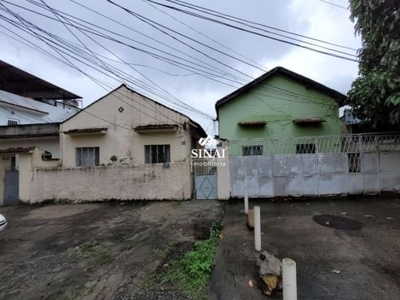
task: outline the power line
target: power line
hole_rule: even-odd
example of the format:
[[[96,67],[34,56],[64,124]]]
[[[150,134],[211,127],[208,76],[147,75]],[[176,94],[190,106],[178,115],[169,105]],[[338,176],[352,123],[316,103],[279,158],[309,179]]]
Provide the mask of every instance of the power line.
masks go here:
[[[184,104],[186,109],[189,109],[190,113],[193,113],[197,110],[193,108],[189,108],[185,102]],[[209,118],[212,119],[211,115]],[[59,21],[61,21],[60,19]],[[109,69],[108,71],[110,71]],[[201,111],[200,113],[202,113]],[[65,26],[65,23],[64,24]]]
[[[197,9],[202,12],[212,12],[225,17],[239,21],[259,26],[277,31],[300,37],[318,42],[337,47],[345,49],[357,51],[357,49],[322,40],[305,35],[299,34],[288,30],[284,30],[276,27],[260,23],[248,20],[234,16],[222,13],[212,9],[193,4],[180,0],[164,0],[166,1],[183,6],[188,8]],[[145,1],[149,0],[142,0]]]
[[[217,70],[221,72],[222,75],[224,72],[219,70],[218,68],[202,61],[197,58],[190,55],[185,52],[179,50],[179,49],[175,48],[170,45],[141,32],[136,30],[135,29],[109,17],[91,8],[84,5],[73,0],[69,0],[79,6],[84,8],[96,14],[101,16],[106,19],[110,21],[134,32],[147,38],[176,52],[183,55],[195,60],[195,62],[190,62],[197,65],[196,62],[200,62],[203,63],[208,66],[212,68],[208,70]],[[182,59],[182,58],[178,56],[173,56],[176,58]],[[159,48],[150,47],[152,48],[150,49],[156,49],[158,50]],[[91,24],[97,27],[99,27],[97,25],[93,24]],[[129,39],[131,38],[129,38],[125,36],[125,38]],[[109,31],[109,30],[102,28],[105,30]]]
[[[322,49],[336,52],[340,54],[342,54],[356,57],[356,55],[324,46],[319,45],[314,43],[284,35],[280,33],[278,33],[268,30],[263,30],[262,31],[266,33],[275,35],[280,37],[304,44],[313,46],[318,47]],[[218,14],[213,14],[208,11],[204,11],[200,10],[199,11],[221,18],[238,23],[257,30],[261,30],[259,27],[254,26],[248,24],[254,24],[254,22],[250,21],[242,22],[244,21],[239,21],[237,20],[242,20],[244,19],[239,19],[235,17],[224,17],[229,15],[220,13]],[[148,2],[157,3],[162,6],[166,6],[162,4],[151,0],[142,0]],[[343,48],[345,46],[338,46],[336,47],[341,47]],[[355,51],[357,50],[355,49],[351,49]],[[260,23],[255,23],[258,24]],[[261,26],[264,27],[266,26]],[[326,43],[328,42],[323,42]]]
[[[332,2],[331,2],[324,0],[318,0],[320,1],[333,6],[343,9],[347,11],[348,11],[348,8],[345,7]]]
[[[299,95],[304,98],[304,95],[297,94]],[[282,87],[281,90],[283,90]],[[292,94],[294,93],[292,92],[291,92]],[[271,84],[270,86],[272,86]]]
[[[57,49],[52,45],[50,45],[47,41],[46,43],[46,39],[37,34],[38,38],[40,39],[46,44],[53,49],[65,60],[66,60],[69,65],[83,74],[87,77],[89,78],[101,87],[107,91],[107,89],[103,86],[107,84],[102,83],[79,68],[70,61],[64,54],[68,55],[61,50]],[[157,118],[157,117],[149,115],[149,114],[141,110],[137,107],[132,106],[131,104],[125,101],[121,98],[117,96],[116,95],[117,98],[129,106],[130,106],[134,109],[152,118],[156,119],[161,122],[163,122]],[[30,30],[28,26],[21,19],[21,18],[22,17],[16,16],[27,29]],[[140,104],[142,104],[136,101],[132,98],[133,99],[128,99]],[[176,121],[171,119],[174,122],[179,125],[180,125],[180,123]],[[104,118],[99,117],[101,120],[106,121]],[[27,22],[31,26],[33,25],[25,20],[25,22]],[[89,114],[93,116],[95,116],[93,114],[86,112]],[[125,129],[127,129],[125,127],[121,127]],[[118,90],[115,92],[119,93]],[[12,14],[11,10],[9,12]],[[3,6],[1,3],[0,5]]]
[[[225,26],[244,32],[259,36],[270,39],[275,41],[284,43],[322,54],[351,61],[357,62],[357,60],[341,55],[326,51],[317,49],[307,46],[289,41],[279,38],[274,37],[252,30],[241,27],[209,17],[196,13],[169,5],[164,4],[151,0],[145,0],[160,6],[183,13],[189,15]],[[357,55],[318,45],[312,44],[313,46],[353,57],[357,57]],[[233,21],[236,23],[243,24],[251,28],[255,27],[241,22],[225,17],[223,15],[218,15],[208,12],[200,11],[200,12],[219,17],[226,20]],[[109,2],[117,6],[121,6],[110,0],[106,0]],[[311,44],[310,43],[298,40],[303,43]],[[289,38],[281,35],[280,36],[284,38]],[[169,0],[165,0],[169,2],[174,2]],[[260,27],[255,29],[260,30]],[[291,38],[292,40],[297,40],[295,39]]]
[[[134,129],[116,123],[112,121],[106,119],[95,114],[91,113],[85,109],[81,109],[80,112],[87,114],[95,118],[103,121],[111,125],[113,125],[122,129],[134,132]],[[66,64],[66,62],[62,60],[48,52],[40,48],[35,45],[35,48],[28,44],[29,43],[22,42],[17,39],[16,39],[5,33],[0,31],[0,32],[13,39],[33,49],[53,57],[54,59]],[[125,98],[126,96],[127,95],[123,94],[117,90],[114,90],[115,94],[113,95],[119,100],[123,101],[119,95]],[[99,80],[94,78],[93,80],[105,86],[109,86],[103,82]],[[152,133],[148,133],[152,136],[165,137],[165,135],[158,134]],[[65,106],[73,108],[77,108],[74,106],[70,105],[66,103],[64,103]],[[175,137],[177,138],[181,138],[180,135],[179,137]],[[179,123],[176,124],[180,125]],[[131,100],[133,99],[128,99]]]
[[[198,113],[202,114],[207,117],[209,117],[209,116],[198,110],[192,107],[191,107],[182,101],[178,99],[172,95],[152,80],[148,77],[131,66],[130,65],[131,68],[145,78],[151,83],[153,84],[173,99],[179,103],[174,103],[176,104],[180,104],[184,106],[185,107],[180,107],[196,111]],[[100,63],[102,63],[107,69],[107,64],[106,64],[93,53],[74,33],[70,30],[66,24],[63,24],[74,36],[92,55],[93,56],[97,58]],[[102,48],[126,64],[126,62],[121,58],[113,52],[108,49],[84,33],[85,35]],[[44,0],[41,0],[53,13],[58,19],[58,14],[47,5]],[[112,72],[110,69],[109,70]]]
[[[292,91],[290,96],[294,97],[294,96],[298,97],[296,96],[301,96],[299,97],[309,99],[309,97],[305,97],[305,96],[299,94],[293,95],[294,94]],[[294,100],[290,100],[281,98],[279,99],[290,101],[296,102]],[[270,85],[268,85],[272,87],[274,86]],[[265,90],[268,92],[271,92],[267,90]],[[285,90],[283,89],[279,88],[282,90]]]
[[[174,17],[166,12],[159,9],[152,4],[148,1],[144,0],[141,0],[145,3],[146,3],[158,11],[166,15],[177,22],[189,28],[193,31],[197,33],[211,41],[219,45],[219,46],[236,54],[252,63],[252,64],[257,65],[260,70],[266,72],[263,67],[258,66],[258,63],[245,56],[238,52],[228,47],[200,31],[196,29],[188,24]]]
[[[283,100],[291,101],[295,102],[295,100],[291,100],[282,98],[279,98]],[[298,97],[299,94],[292,93],[296,95],[290,95],[293,97]],[[303,95],[299,95],[302,97],[308,99],[310,99],[310,97],[304,97]],[[270,86],[272,86],[271,84]],[[269,90],[268,92],[270,92]],[[288,94],[287,96],[289,96]]]

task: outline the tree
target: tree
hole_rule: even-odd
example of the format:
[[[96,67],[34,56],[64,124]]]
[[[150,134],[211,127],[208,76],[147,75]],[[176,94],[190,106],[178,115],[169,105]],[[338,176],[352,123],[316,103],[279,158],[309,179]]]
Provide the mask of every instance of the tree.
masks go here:
[[[348,94],[348,104],[352,106],[355,114],[363,123],[377,130],[400,129],[400,0],[350,0],[351,19],[355,24],[355,30],[356,34],[360,34],[362,39],[362,48],[358,50],[359,62],[359,77],[352,83],[352,87]]]

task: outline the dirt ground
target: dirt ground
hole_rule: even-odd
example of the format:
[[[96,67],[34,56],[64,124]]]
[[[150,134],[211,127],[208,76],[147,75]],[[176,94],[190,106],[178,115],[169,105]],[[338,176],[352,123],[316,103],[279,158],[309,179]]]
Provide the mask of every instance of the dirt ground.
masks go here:
[[[287,201],[272,201],[267,199],[250,202],[250,207],[260,204],[261,212],[262,248],[281,259],[287,257],[296,261],[297,265],[298,299],[307,300],[332,300],[360,299],[367,300],[400,299],[400,199],[384,198],[359,197],[355,198]],[[225,222],[224,238],[220,243],[216,257],[216,265],[212,273],[211,290],[211,299],[216,300],[269,299],[260,290],[253,231],[247,230],[242,201],[225,205]],[[362,227],[355,230],[342,230],[319,225],[312,218],[324,214],[342,217],[361,223]],[[282,299],[282,292],[273,295],[272,299]],[[249,279],[254,283],[254,287],[249,287]]]
[[[192,249],[193,241],[208,237],[210,227],[214,221],[224,219],[225,227],[216,256],[216,263],[210,280],[210,299],[217,300],[268,299],[260,290],[254,245],[253,232],[247,229],[242,201],[221,202],[204,200],[184,202],[154,202],[93,204],[20,206],[0,208],[0,212],[7,217],[9,225],[0,235],[0,299],[10,300],[53,299],[88,299],[149,300],[166,299],[187,300],[176,286],[154,283],[154,275],[162,272],[172,261]],[[260,204],[262,221],[262,248],[281,259],[288,256],[297,262],[298,300],[357,299],[400,299],[400,199],[370,198],[355,198],[288,201],[267,199],[250,202],[250,207]],[[355,230],[336,229],[318,224],[315,220],[328,220],[326,214],[351,219],[356,226]],[[278,292],[270,299],[282,299],[282,293]],[[340,219],[338,225],[346,228],[347,224]],[[253,282],[253,287],[249,287],[249,280]]]
[[[0,233],[0,299],[12,300],[53,299],[61,300],[74,299],[125,299],[186,299],[174,286],[165,287],[153,286],[152,276],[168,264],[167,252],[175,257],[188,250],[196,239],[208,238],[209,228],[213,222],[222,218],[222,206],[216,201],[194,201],[187,202],[156,202],[92,204],[72,204],[2,207],[0,212],[6,216],[8,223],[6,230]]]

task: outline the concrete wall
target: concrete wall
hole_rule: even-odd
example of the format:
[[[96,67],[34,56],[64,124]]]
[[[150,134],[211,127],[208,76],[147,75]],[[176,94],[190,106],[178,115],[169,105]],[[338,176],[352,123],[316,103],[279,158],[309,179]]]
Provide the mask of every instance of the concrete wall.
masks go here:
[[[217,170],[217,179],[218,199],[221,200],[229,200],[231,192],[230,187],[230,178],[229,149],[228,144],[227,142],[223,142],[221,146],[222,147],[218,147],[218,152],[222,153],[223,148],[225,152],[225,156],[226,157],[222,158],[216,160],[222,165],[218,165]]]
[[[140,165],[145,164],[144,145],[170,144],[171,162],[185,161],[189,162],[190,151],[192,144],[188,123],[188,118],[122,86],[121,87],[97,101],[61,125],[60,139],[62,158],[62,167],[76,167],[75,148],[80,147],[100,147],[100,164],[109,164],[111,156],[115,155],[120,159],[127,158],[131,165]],[[177,125],[178,129],[174,132],[150,131],[146,133],[139,133],[134,130],[137,126],[156,125],[166,125]],[[88,133],[76,135],[68,134],[69,130],[89,129],[92,128],[107,128],[106,134],[92,134]]]
[[[60,158],[60,144],[58,135],[51,137],[40,137],[32,138],[10,139],[0,139],[0,149],[14,148],[19,147],[37,147],[44,151],[48,151],[52,153],[53,158]]]
[[[144,165],[139,167],[125,166],[95,167],[89,168],[71,168],[35,169],[33,173],[33,178],[30,185],[31,189],[30,203],[37,203],[47,200],[90,201],[98,201],[114,199],[123,200],[162,200],[166,199],[177,200],[189,199],[192,197],[190,165],[185,162],[176,162],[170,164],[170,168],[164,169],[162,164]]]
[[[31,183],[33,179],[33,172],[34,168],[51,168],[55,167],[59,164],[59,160],[42,160],[43,149],[35,148],[29,152],[19,153],[11,153],[13,154],[6,153],[0,154],[0,206],[2,206],[4,202],[4,178],[6,169],[11,167],[11,156],[15,156],[19,175],[19,200],[26,203],[30,203],[31,188]]]
[[[250,91],[240,95],[236,98],[231,100],[219,109],[219,136],[224,139],[235,140],[265,138],[288,138],[304,136],[317,136],[336,135],[340,134],[340,122],[338,110],[338,105],[335,100],[321,93],[281,76],[275,76],[255,87]],[[304,126],[294,124],[293,120],[300,118],[321,118],[325,121],[319,124]],[[265,121],[268,123],[263,127],[243,127],[238,124],[238,122]],[[281,94],[275,87],[281,88],[294,93],[293,95],[285,94]],[[232,148],[231,155],[241,155],[241,151]]]
[[[300,196],[315,196],[388,192],[400,192],[400,152],[372,152],[361,154],[361,173],[349,173],[347,153],[277,155],[263,156],[230,157],[230,167],[231,197],[244,197],[245,182],[247,181],[249,197]]]
[[[34,177],[33,170],[36,168],[55,168],[59,164],[59,160],[50,160],[48,161],[42,160],[42,155],[43,151],[39,148],[35,148],[32,152],[28,153],[20,153],[18,156],[19,182],[19,195],[20,201],[25,203],[29,203],[31,198],[31,183]],[[53,180],[57,180],[55,177]]]
[[[58,137],[59,133],[59,123],[48,123],[46,124],[28,124],[13,126],[0,126],[0,138],[4,139],[11,138],[21,138],[33,137],[54,136]]]
[[[0,206],[2,206],[4,202],[4,190],[5,186],[4,182],[5,178],[5,170],[11,166],[11,163],[10,158],[8,154],[0,154]]]

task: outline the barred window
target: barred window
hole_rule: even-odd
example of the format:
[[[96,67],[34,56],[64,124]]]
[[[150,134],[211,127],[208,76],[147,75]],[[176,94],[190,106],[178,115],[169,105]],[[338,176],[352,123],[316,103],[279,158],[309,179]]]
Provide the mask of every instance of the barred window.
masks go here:
[[[145,145],[145,163],[169,163],[170,161],[170,145]]]
[[[253,146],[242,146],[242,155],[245,156],[251,156],[262,155],[263,153],[263,145],[257,145]]]
[[[308,144],[297,144],[296,147],[296,154],[317,153],[316,152],[316,145],[312,143]]]
[[[15,126],[19,124],[19,120],[8,119],[8,124],[7,122],[8,126]]]
[[[99,166],[99,147],[82,147],[80,148],[76,148],[76,164],[78,167],[82,167]]]

